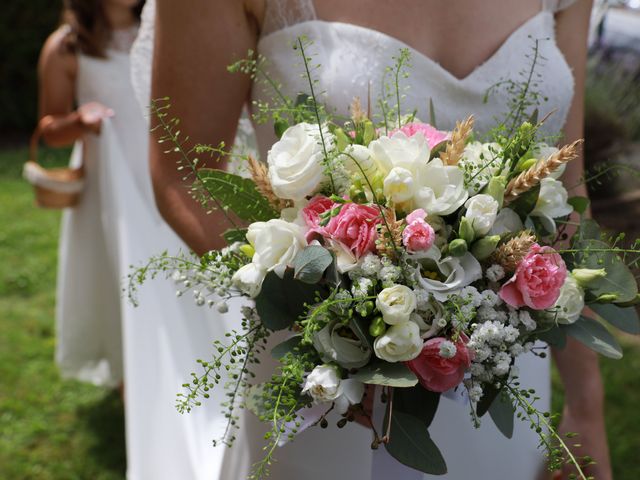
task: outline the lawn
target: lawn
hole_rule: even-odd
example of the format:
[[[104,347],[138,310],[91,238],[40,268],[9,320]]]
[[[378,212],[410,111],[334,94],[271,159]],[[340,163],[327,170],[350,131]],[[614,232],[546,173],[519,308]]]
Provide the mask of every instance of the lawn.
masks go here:
[[[24,150],[0,151],[0,433],[0,479],[66,480],[71,479],[111,480],[124,478],[125,464],[123,413],[122,404],[117,393],[71,381],[60,380],[53,361],[55,337],[53,314],[55,289],[56,255],[59,213],[34,209],[31,190],[20,178],[21,164],[27,154]],[[640,449],[640,383],[640,342],[638,338],[622,337],[626,357],[621,361],[603,359],[602,364],[607,393],[607,421],[616,480],[636,480],[640,478],[640,465],[636,459]],[[48,163],[59,164],[68,158],[65,152],[46,154]],[[557,387],[553,405],[559,409],[562,395]]]

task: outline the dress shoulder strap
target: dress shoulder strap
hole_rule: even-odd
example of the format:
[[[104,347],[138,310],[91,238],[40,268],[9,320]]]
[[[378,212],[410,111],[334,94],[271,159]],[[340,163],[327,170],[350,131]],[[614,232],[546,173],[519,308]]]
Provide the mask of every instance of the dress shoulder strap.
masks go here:
[[[565,9],[570,6],[578,0],[542,0],[542,6],[543,10],[548,11],[555,13]]]
[[[316,19],[316,14],[313,0],[266,0],[265,16],[261,33],[262,36],[298,23]]]

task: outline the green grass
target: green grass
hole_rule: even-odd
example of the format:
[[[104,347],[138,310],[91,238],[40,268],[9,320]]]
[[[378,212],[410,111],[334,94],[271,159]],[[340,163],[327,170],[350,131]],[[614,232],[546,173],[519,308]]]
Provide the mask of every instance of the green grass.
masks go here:
[[[54,317],[55,284],[59,212],[34,209],[32,192],[20,177],[21,164],[27,155],[25,150],[0,153],[0,479],[25,480],[81,479],[110,480],[123,479],[125,471],[124,427],[123,406],[117,393],[72,381],[61,381],[53,360],[55,342]],[[45,163],[62,164],[68,157],[68,152],[46,153]]]
[[[124,478],[125,461],[122,405],[116,393],[59,378],[53,359],[55,341],[53,316],[59,213],[34,208],[31,189],[20,178],[21,165],[27,155],[25,150],[0,152],[0,479],[66,480],[71,479],[111,480]],[[626,356],[620,361],[603,359],[602,367],[606,385],[608,431],[616,480],[636,480],[640,478],[640,464],[636,461],[640,449],[640,339],[625,336],[622,340]],[[69,157],[67,152],[49,153],[45,157],[45,164],[61,164]],[[559,410],[562,397],[556,375],[555,382],[554,408]]]

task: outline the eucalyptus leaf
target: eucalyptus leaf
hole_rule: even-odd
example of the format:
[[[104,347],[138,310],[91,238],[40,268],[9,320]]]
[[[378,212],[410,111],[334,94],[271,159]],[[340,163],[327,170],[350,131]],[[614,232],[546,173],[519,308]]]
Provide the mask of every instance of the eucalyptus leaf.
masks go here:
[[[573,207],[575,212],[576,212],[580,215],[584,214],[588,208],[590,203],[589,199],[586,197],[576,196],[568,199],[568,203]]]
[[[511,399],[504,391],[497,395],[491,404],[488,411],[491,418],[498,429],[506,438],[511,439],[513,435],[514,427],[514,421],[515,409]]]
[[[440,451],[429,435],[428,429],[424,423],[414,416],[394,410],[391,417],[391,430],[390,441],[386,444],[386,448],[390,455],[403,464],[409,467],[431,475],[443,475],[447,473],[447,467],[444,459]],[[385,418],[385,426],[389,420]]]
[[[638,292],[638,288],[637,283],[633,274],[623,261],[615,252],[611,251],[611,247],[603,241],[591,239],[581,240],[574,243],[574,248],[581,250],[576,256],[575,266],[582,268],[600,269],[604,267],[607,276],[597,279],[590,283],[587,289],[590,293],[597,297],[604,294],[617,294],[617,302],[626,302],[634,300]]]
[[[393,398],[394,412],[398,411],[408,414],[420,419],[424,423],[426,427],[430,426],[437,411],[440,398],[440,394],[426,389],[419,384],[411,388],[399,388],[395,389]]]
[[[300,335],[296,335],[282,342],[274,347],[271,351],[271,356],[275,359],[279,359],[283,357],[288,353],[292,351],[297,348],[300,344],[302,338]]]
[[[272,207],[268,201],[257,189],[255,183],[251,180],[222,170],[203,168],[198,171],[198,177],[203,186],[213,198],[220,202],[223,208],[231,211],[241,219],[249,222],[266,221],[278,217],[278,212]]]
[[[566,345],[566,332],[562,328],[558,327],[554,327],[547,331],[541,332],[537,335],[539,339],[545,342],[549,345],[558,348],[564,348]]]
[[[315,303],[316,294],[319,290],[318,286],[312,286],[293,279],[291,271],[287,271],[282,279],[273,272],[269,273],[264,280],[260,294],[256,298],[255,303],[257,311],[263,323],[269,330],[276,331],[290,327],[295,320],[306,312],[305,304],[309,305]]]
[[[582,316],[577,321],[572,324],[562,326],[567,334],[571,336],[593,350],[609,358],[618,359],[622,358],[622,350],[616,339],[613,336],[602,324],[595,320]]]
[[[297,254],[293,262],[294,274],[294,278],[309,284],[317,284],[320,280],[327,269],[333,262],[333,258],[330,252],[320,245],[312,245],[306,247]]]
[[[223,236],[228,244],[230,245],[236,242],[246,242],[246,237],[247,229],[229,229],[224,232]]]
[[[263,396],[264,392],[264,384],[256,384],[250,386],[245,392],[243,396],[244,400],[244,406],[251,412],[258,417],[260,417],[268,413],[268,411],[264,405],[264,400]]]
[[[629,307],[625,308],[619,307],[613,304],[590,304],[589,307],[604,320],[619,329],[627,333],[636,335],[640,333],[640,322],[637,311],[635,307]]]
[[[401,363],[374,362],[360,369],[350,377],[367,384],[371,384],[395,387],[412,387],[418,384],[418,380],[414,373]]]
[[[476,414],[480,417],[484,416],[488,411],[495,399],[499,394],[501,390],[492,385],[486,385],[483,391],[483,395],[477,404],[476,410]]]
[[[355,314],[350,321],[350,325],[360,340],[367,344],[372,351],[374,339],[369,333],[368,322],[363,318]]]

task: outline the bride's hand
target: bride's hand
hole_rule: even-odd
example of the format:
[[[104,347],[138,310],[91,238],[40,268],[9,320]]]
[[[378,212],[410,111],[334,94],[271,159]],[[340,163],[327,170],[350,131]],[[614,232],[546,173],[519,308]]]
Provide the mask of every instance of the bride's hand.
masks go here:
[[[86,130],[92,133],[99,134],[100,132],[103,119],[111,117],[114,115],[114,111],[110,108],[98,102],[89,102],[79,107],[77,111],[81,123]]]

